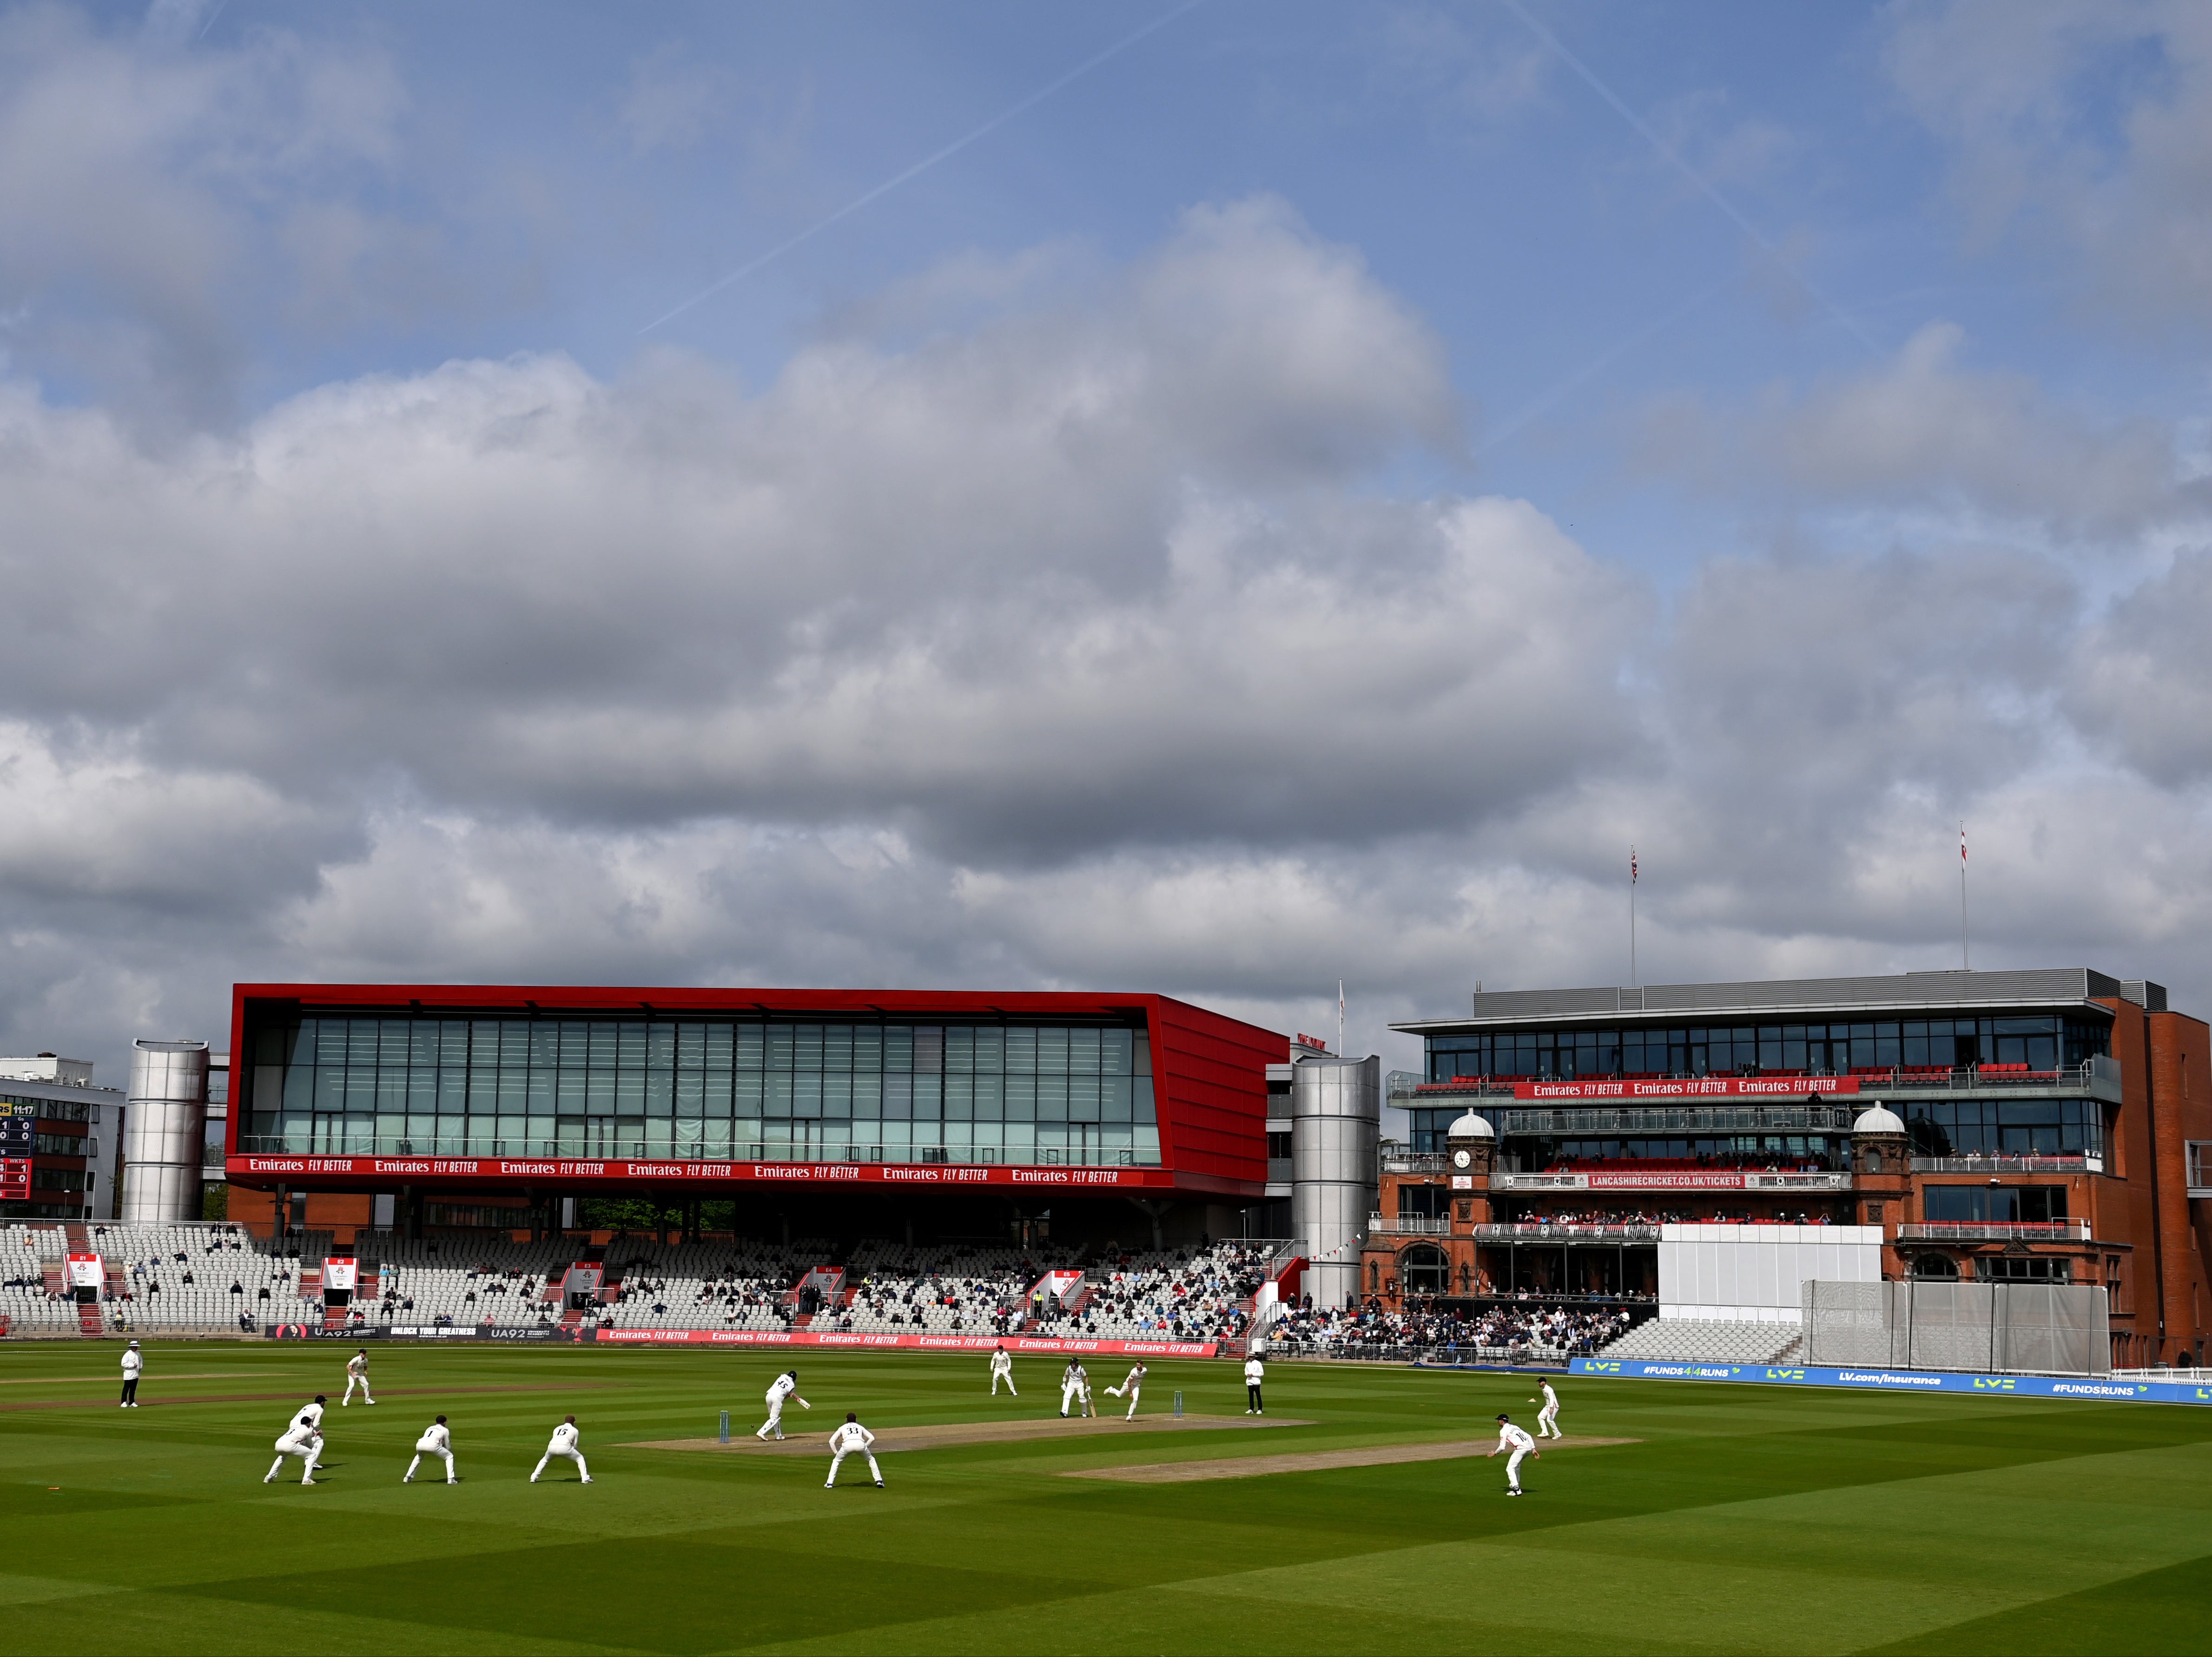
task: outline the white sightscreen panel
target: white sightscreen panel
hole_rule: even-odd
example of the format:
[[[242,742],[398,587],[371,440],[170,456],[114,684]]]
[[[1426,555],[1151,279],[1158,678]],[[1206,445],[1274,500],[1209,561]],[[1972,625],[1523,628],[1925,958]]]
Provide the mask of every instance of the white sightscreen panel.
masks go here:
[[[1672,1225],[1662,1228],[1659,1251],[1661,1316],[1735,1317],[1751,1320],[1799,1316],[1806,1281],[1879,1282],[1881,1229],[1875,1227],[1808,1227]]]

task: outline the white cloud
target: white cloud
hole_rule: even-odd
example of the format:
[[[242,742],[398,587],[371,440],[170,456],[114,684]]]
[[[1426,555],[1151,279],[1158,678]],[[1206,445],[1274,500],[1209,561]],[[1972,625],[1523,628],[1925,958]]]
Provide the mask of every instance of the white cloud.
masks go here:
[[[2212,228],[2202,210],[2207,179],[2212,175],[2212,11],[2185,0],[1956,0],[1948,5],[1895,8],[1886,60],[1905,106],[1949,148],[1953,197],[1971,233],[1984,239],[2015,227],[2035,242],[2066,247],[2091,277],[2109,313],[2130,327],[2212,321]]]
[[[1340,973],[1368,1018],[1456,1007],[1467,988],[1624,976],[1626,847],[1643,847],[1646,978],[1948,964],[1954,821],[1973,818],[1994,958],[2057,949],[2186,983],[2205,879],[2194,640],[2202,574],[2187,559],[2104,611],[2058,553],[1935,529],[1907,543],[1832,551],[1817,532],[1714,554],[1668,596],[1590,555],[1529,501],[1397,495],[1380,483],[1409,458],[1458,457],[1461,412],[1439,341],[1358,258],[1266,198],[1194,209],[1160,247],[1117,270],[969,260],[847,314],[757,391],[665,349],[608,379],[553,353],[336,381],[278,404],[234,432],[146,446],[110,408],[64,408],[20,380],[0,391],[1,572],[24,626],[0,662],[0,892],[13,918],[0,960],[0,1026],[56,1043],[210,1023],[233,976],[1093,986],[1158,987],[1307,1029]],[[1957,336],[1937,329],[1875,371],[1747,410],[1692,410],[1676,458],[1744,501],[2027,521],[2051,543],[2176,535],[2197,511],[2161,428],[2082,419],[2023,380],[1964,367]],[[2148,870],[2179,895],[2146,907]]]
[[[2151,419],[2094,420],[2054,401],[2028,376],[1976,369],[1965,364],[1966,336],[1954,324],[1932,323],[1917,331],[1891,361],[1802,391],[1777,385],[1751,407],[1716,410],[1692,398],[1664,401],[1645,414],[1640,440],[1651,465],[1700,476],[1711,486],[1737,495],[1788,492],[1801,499],[1894,513],[1899,507],[2025,529],[2056,541],[2124,541],[2155,526],[2201,522],[2210,501],[2200,482],[2185,482],[2176,427]]]
[[[617,117],[634,155],[642,156],[659,149],[685,149],[696,144],[726,112],[737,92],[733,77],[719,65],[696,59],[680,43],[670,42],[636,59],[617,102]]]

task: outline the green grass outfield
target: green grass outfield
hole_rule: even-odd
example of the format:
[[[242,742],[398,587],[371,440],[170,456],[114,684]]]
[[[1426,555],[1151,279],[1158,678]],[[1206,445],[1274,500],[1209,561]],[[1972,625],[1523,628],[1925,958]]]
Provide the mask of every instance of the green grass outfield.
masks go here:
[[[1642,1442],[1557,1453],[1524,1466],[1528,1497],[1504,1499],[1501,1462],[1463,1459],[1158,1485],[1060,1478],[1069,1468],[1488,1435],[1498,1409],[1533,1418],[1527,1378],[1283,1363],[1269,1366],[1269,1411],[1314,1426],[976,1445],[889,1454],[881,1492],[848,1460],[843,1488],[825,1493],[823,1460],[622,1449],[623,1441],[712,1435],[720,1408],[749,1432],[780,1357],[797,1362],[813,1410],[787,1423],[823,1434],[854,1407],[875,1428],[1055,1411],[1057,1362],[1018,1360],[1021,1400],[989,1399],[982,1357],[377,1346],[378,1408],[330,1409],[323,1483],[260,1483],[291,1408],[318,1389],[339,1396],[347,1348],[219,1343],[154,1346],[137,1411],[116,1410],[115,1344],[0,1347],[0,1651],[32,1653],[1164,1652],[2207,1652],[2212,1639],[2212,1409],[1579,1379],[1560,1383],[1567,1432]],[[1241,1415],[1242,1387],[1231,1363],[1157,1363],[1144,1404]],[[440,1411],[451,1416],[464,1484],[398,1484],[416,1433]],[[559,1462],[537,1487],[525,1480],[557,1419],[577,1413],[595,1484]]]

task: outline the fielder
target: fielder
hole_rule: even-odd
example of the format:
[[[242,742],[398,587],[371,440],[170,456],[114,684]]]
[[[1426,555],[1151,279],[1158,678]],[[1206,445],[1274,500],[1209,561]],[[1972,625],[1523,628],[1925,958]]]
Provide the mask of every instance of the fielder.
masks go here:
[[[1137,1411],[1142,1382],[1146,1372],[1146,1366],[1140,1361],[1133,1367],[1121,1387],[1105,1389],[1112,1395],[1127,1398],[1129,1406],[1125,1420],[1133,1420]]]
[[[575,1416],[570,1415],[554,1429],[548,1448],[530,1477],[529,1482],[536,1483],[550,1460],[556,1456],[570,1460],[577,1466],[580,1484],[588,1484],[592,1482],[585,1459],[579,1448],[580,1435]]]
[[[129,1342],[121,1359],[122,1384],[119,1407],[137,1408],[136,1393],[143,1369],[143,1353],[138,1341],[134,1339]]]
[[[757,1430],[755,1436],[765,1440],[771,1436],[779,1441],[785,1437],[781,1427],[781,1417],[785,1399],[796,1395],[798,1384],[795,1369],[779,1375],[766,1390],[765,1399],[769,1411],[768,1418]],[[802,1409],[811,1410],[811,1404],[801,1396],[797,1399]]]
[[[368,1376],[368,1361],[366,1349],[360,1349],[347,1363],[347,1387],[342,1400],[342,1407],[349,1406],[356,1387],[359,1387],[366,1404],[373,1405],[376,1402],[370,1393]]]
[[[1243,1369],[1248,1394],[1248,1406],[1246,1413],[1255,1415],[1263,1414],[1262,1389],[1265,1370],[1264,1362],[1255,1354],[1249,1355]]]
[[[1077,1416],[1082,1415],[1088,1394],[1087,1376],[1079,1358],[1072,1358],[1062,1373],[1062,1398],[1060,1414],[1062,1418],[1069,1417],[1072,1405]]]
[[[1522,1493],[1519,1482],[1518,1468],[1524,1456],[1534,1455],[1540,1459],[1541,1451],[1536,1448],[1535,1441],[1525,1430],[1511,1423],[1507,1414],[1500,1413],[1497,1417],[1499,1426],[1498,1442],[1486,1455],[1486,1459],[1495,1456],[1500,1450],[1510,1449],[1507,1471],[1510,1496],[1520,1496]]]
[[[1538,1437],[1560,1438],[1564,1436],[1558,1425],[1559,1405],[1557,1395],[1548,1380],[1540,1381],[1541,1405],[1538,1417]]]
[[[1011,1357],[1001,1344],[994,1348],[989,1363],[992,1396],[995,1397],[1000,1381],[1004,1380],[1010,1394],[1018,1397],[1012,1378],[1012,1368]]]
[[[443,1459],[448,1484],[459,1483],[452,1449],[447,1417],[441,1414],[437,1417],[434,1424],[425,1429],[415,1446],[415,1454],[402,1482],[413,1482],[416,1470],[424,1455],[434,1455]]]
[[[830,1445],[833,1451],[833,1461],[824,1489],[835,1489],[842,1461],[850,1454],[864,1454],[877,1489],[884,1487],[879,1466],[871,1450],[876,1435],[858,1422],[856,1414],[849,1411],[844,1423],[830,1435]]]
[[[301,1456],[304,1464],[300,1482],[304,1485],[318,1483],[313,1477],[324,1441],[319,1430],[327,1396],[318,1394],[312,1404],[303,1408],[275,1444],[277,1454],[263,1482],[274,1483],[287,1455]]]

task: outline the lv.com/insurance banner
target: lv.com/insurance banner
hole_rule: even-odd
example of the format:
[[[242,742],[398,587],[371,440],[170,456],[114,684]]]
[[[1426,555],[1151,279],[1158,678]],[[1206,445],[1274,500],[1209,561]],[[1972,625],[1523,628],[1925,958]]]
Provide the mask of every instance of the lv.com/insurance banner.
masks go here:
[[[1739,1365],[1711,1363],[1577,1358],[1571,1361],[1570,1372],[1580,1375],[1838,1387],[1912,1393],[1948,1393],[2212,1405],[2212,1383],[2148,1381],[2093,1376],[2062,1377],[1869,1369]]]

